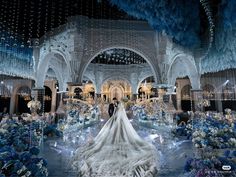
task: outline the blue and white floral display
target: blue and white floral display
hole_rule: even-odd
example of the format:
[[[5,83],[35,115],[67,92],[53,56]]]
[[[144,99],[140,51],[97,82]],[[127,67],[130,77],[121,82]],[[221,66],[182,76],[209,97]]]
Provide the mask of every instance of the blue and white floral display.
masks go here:
[[[11,176],[11,177],[15,176],[36,177],[44,177],[48,176],[47,166],[47,162],[43,158],[39,158],[38,155],[40,151],[37,147],[39,145],[39,141],[41,136],[37,124],[32,123],[28,123],[22,124],[12,120],[0,124],[0,176],[3,177]]]

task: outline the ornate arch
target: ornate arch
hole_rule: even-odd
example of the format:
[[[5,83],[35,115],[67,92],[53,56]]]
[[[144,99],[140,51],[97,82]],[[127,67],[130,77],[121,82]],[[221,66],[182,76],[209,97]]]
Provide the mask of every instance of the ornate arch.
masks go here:
[[[190,100],[191,96],[191,87],[192,89],[191,85],[187,84],[188,85],[184,85],[181,90],[181,99],[184,100]]]
[[[170,64],[170,66],[167,73],[168,80],[168,84],[172,86],[174,86],[177,78],[179,77],[183,77],[188,76],[189,78],[193,89],[200,89],[200,76],[197,69],[195,62],[192,56],[185,54],[181,53],[174,56]]]
[[[38,66],[37,71],[36,83],[36,87],[42,87],[46,76],[47,70],[48,72],[50,62],[53,58],[57,58],[58,57],[54,55],[56,54],[60,56],[62,56],[61,57],[65,63],[67,67],[68,72],[67,75],[67,79],[69,79],[70,70],[70,66],[69,61],[64,57],[66,56],[60,53],[62,52],[58,52],[52,51],[44,54],[40,57],[41,59]],[[56,71],[59,69],[55,69],[55,66],[54,68],[54,72],[55,72],[57,76],[62,76],[62,73],[64,72]],[[63,78],[60,78],[61,83],[61,87],[64,87]],[[52,65],[51,67],[53,67]]]
[[[123,87],[119,85],[113,85],[113,86],[109,88],[109,93],[112,94],[112,91],[117,88],[121,90],[123,95],[121,96],[125,97],[124,96],[125,91]],[[112,95],[109,96],[112,98]],[[117,99],[118,99],[118,98],[117,97]]]
[[[135,49],[131,47],[127,47],[124,45],[119,46],[113,45],[112,46],[104,47],[106,48],[96,50],[93,54],[92,57],[90,57],[84,62],[82,67],[81,68],[81,72],[79,76],[80,81],[81,81],[84,74],[88,66],[95,57],[99,54],[108,50],[115,49],[113,48],[124,49],[129,50],[136,53],[145,59],[151,68],[156,82],[159,82],[159,78],[160,78],[158,70],[157,72],[157,67],[159,67],[155,65],[152,59],[138,49]]]
[[[136,93],[138,93],[139,88],[143,80],[144,80],[149,77],[154,76],[151,74],[147,74],[143,76],[139,81],[136,89]]]

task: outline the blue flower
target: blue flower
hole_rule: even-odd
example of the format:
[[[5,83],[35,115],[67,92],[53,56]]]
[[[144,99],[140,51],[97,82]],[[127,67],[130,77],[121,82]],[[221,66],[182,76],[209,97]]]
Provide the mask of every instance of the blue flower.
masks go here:
[[[31,149],[29,150],[32,155],[38,155],[40,151],[37,147],[31,147],[33,148],[29,148]]]

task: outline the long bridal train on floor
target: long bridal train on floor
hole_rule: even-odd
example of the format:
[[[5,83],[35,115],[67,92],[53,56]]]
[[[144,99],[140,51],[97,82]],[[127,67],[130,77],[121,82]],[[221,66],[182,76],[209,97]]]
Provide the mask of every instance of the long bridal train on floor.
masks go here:
[[[124,108],[122,104],[120,103],[115,113],[107,122],[96,137],[93,142],[88,145],[82,149],[78,149],[75,156],[73,165],[78,171],[78,176],[89,177],[151,177],[155,176],[159,168],[159,159],[157,155],[157,151],[153,145],[141,139],[132,126],[128,119]]]

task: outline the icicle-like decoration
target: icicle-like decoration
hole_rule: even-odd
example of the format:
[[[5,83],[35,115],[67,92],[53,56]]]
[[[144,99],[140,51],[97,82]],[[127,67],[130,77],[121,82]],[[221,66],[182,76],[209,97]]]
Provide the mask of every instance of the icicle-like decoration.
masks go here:
[[[219,14],[221,18],[221,23],[224,30],[231,30],[236,27],[236,1],[234,0],[222,0],[220,6],[219,10]]]
[[[30,61],[24,60],[11,54],[9,54],[5,52],[0,52],[0,74],[2,74],[12,76],[16,76],[29,79],[34,79],[33,76],[33,65],[32,60]]]
[[[236,30],[234,29],[235,30],[222,31],[224,30],[217,31],[217,35],[215,36],[215,40],[213,44],[213,47],[208,56],[204,58],[201,62],[201,73],[216,72],[231,68],[236,68],[236,37],[235,39]]]
[[[219,12],[218,14],[219,18],[215,31],[215,38],[212,44],[212,49],[207,57],[204,58],[201,63],[201,73],[216,72],[224,70],[231,68],[236,68],[236,36],[235,38],[236,32],[236,17],[235,19],[236,13],[236,1],[234,0],[222,0],[221,4],[219,6]]]
[[[200,4],[198,0],[168,0],[170,1],[164,0],[135,0],[131,1],[123,0],[110,0],[112,4],[116,5],[123,10],[129,14],[137,18],[147,20],[150,25],[156,30],[161,32],[163,31],[171,37],[174,41],[183,46],[190,47],[199,46],[200,42],[199,31],[200,33],[200,23],[199,8]]]

